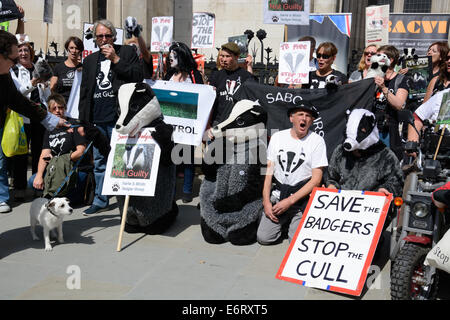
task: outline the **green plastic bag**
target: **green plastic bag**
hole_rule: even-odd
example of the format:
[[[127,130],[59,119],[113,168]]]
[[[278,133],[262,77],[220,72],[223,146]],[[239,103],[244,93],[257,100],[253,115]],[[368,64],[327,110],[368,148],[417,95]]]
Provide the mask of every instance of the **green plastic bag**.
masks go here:
[[[16,111],[8,110],[5,123],[1,144],[2,149],[4,153],[7,157],[11,157],[17,155],[28,154],[28,145],[24,127],[23,119]]]

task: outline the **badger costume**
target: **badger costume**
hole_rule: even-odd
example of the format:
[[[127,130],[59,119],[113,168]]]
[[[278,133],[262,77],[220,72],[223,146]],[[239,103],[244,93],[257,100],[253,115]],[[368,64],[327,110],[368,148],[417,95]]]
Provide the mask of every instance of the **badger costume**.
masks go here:
[[[220,158],[219,153],[224,149],[225,158],[223,164],[212,164],[202,166],[205,177],[200,188],[200,209],[202,234],[206,242],[218,244],[228,241],[236,245],[244,245],[254,243],[260,215],[263,208],[262,199],[262,192],[264,176],[261,172],[262,167],[260,159],[265,159],[264,155],[260,157],[259,152],[266,150],[266,144],[261,141],[260,136],[265,133],[267,114],[259,104],[248,100],[241,100],[233,108],[229,118],[216,126],[212,130],[215,140],[208,146],[208,150],[204,157],[204,163],[212,163],[208,156],[213,156],[216,160]]]
[[[355,190],[378,191],[379,188],[384,188],[396,196],[402,196],[403,176],[397,156],[379,140],[379,134],[376,122],[375,115],[369,111],[364,109],[355,109],[351,113],[348,119],[346,130],[346,138],[343,144],[339,145],[333,152],[328,168],[328,172],[327,185],[333,184],[336,188],[346,190]],[[359,152],[360,156],[355,155],[355,151]]]
[[[137,233],[158,234],[163,233],[166,229],[170,227],[175,220],[178,213],[178,208],[174,200],[176,179],[175,170],[175,166],[171,160],[171,152],[174,145],[171,138],[173,130],[172,126],[164,123],[159,103],[151,88],[145,83],[131,83],[120,86],[118,95],[121,113],[116,125],[116,130],[121,134],[128,134],[133,135],[143,127],[154,127],[156,131],[152,132],[152,136],[159,145],[161,149],[161,155],[154,196],[150,197],[130,196],[127,214],[127,219],[125,227],[125,231],[129,233]],[[125,196],[117,196],[120,211],[122,215]],[[133,161],[134,154],[129,154],[130,161]],[[140,150],[135,149],[136,153]],[[135,165],[143,165],[138,163]]]

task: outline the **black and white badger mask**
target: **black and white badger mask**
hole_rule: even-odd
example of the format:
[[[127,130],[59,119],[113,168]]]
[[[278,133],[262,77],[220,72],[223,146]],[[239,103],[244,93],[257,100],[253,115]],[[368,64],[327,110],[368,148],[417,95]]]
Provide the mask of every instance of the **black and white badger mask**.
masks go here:
[[[343,145],[344,150],[349,152],[356,150],[365,150],[375,144],[379,141],[379,132],[376,123],[376,119],[375,115],[371,112],[367,110],[363,109],[354,109],[350,114],[347,122],[346,129],[346,138]]]
[[[157,118],[162,116],[160,105],[155,94],[148,84],[144,83],[129,83],[121,86],[118,93],[118,96],[120,108],[120,115],[115,127],[116,131],[121,134],[135,135],[140,129],[148,125]]]

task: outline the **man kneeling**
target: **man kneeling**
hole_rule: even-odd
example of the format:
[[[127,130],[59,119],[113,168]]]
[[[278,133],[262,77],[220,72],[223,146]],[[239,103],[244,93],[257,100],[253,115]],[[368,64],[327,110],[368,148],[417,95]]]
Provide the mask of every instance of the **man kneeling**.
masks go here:
[[[309,129],[318,114],[316,108],[306,101],[302,101],[299,105],[294,106],[288,110],[288,116],[293,128],[277,132],[272,136],[268,148],[268,158],[267,171],[264,183],[263,198],[264,211],[257,233],[257,239],[260,244],[265,245],[277,243],[282,239],[284,229],[288,227],[288,237],[291,242],[298,226],[312,190],[320,185],[323,174],[323,169],[328,165],[325,142],[323,138]]]

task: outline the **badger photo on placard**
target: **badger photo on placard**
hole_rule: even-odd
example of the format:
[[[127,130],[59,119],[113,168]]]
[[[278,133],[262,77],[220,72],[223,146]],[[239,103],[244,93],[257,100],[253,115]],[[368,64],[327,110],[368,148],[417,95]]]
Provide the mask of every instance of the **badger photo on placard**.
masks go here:
[[[166,116],[170,116],[175,117],[191,119],[197,119],[198,94],[196,93],[179,91],[171,90],[167,90],[153,89],[154,92],[158,99],[162,113]]]
[[[108,158],[105,177],[102,192],[103,195],[115,195],[154,196],[155,189],[159,166],[159,162],[161,154],[161,148],[155,141],[152,136],[152,128],[142,128],[134,135],[126,135],[120,134],[114,129],[112,134],[111,143],[111,151]]]
[[[155,145],[145,144],[118,144],[115,149],[114,160],[111,175],[112,178],[125,178],[148,179],[150,178],[150,172],[152,165]]]

